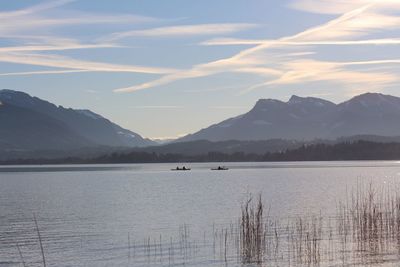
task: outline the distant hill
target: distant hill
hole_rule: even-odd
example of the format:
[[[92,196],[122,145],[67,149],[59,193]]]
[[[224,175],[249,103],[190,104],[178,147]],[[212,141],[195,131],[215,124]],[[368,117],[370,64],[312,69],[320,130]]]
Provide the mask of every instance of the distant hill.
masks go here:
[[[140,155],[165,155],[160,161],[170,162],[176,155],[180,155],[180,158],[202,158],[200,159],[212,158],[220,154],[229,155],[236,155],[231,158],[234,159],[241,158],[246,161],[249,157],[241,157],[244,155],[254,155],[254,160],[267,153],[282,153],[291,150],[295,150],[305,146],[322,145],[335,145],[341,143],[347,144],[362,141],[367,142],[384,144],[391,143],[400,143],[400,137],[388,137],[378,136],[360,135],[358,136],[343,137],[335,140],[329,140],[317,139],[310,141],[302,141],[278,139],[255,141],[238,141],[234,140],[224,141],[215,141],[202,140],[187,142],[179,142],[153,146],[128,148],[130,147],[88,147],[70,150],[55,149],[49,150],[15,151],[11,153],[0,153],[0,161],[15,159],[57,159],[76,158],[81,160],[86,159],[92,159],[101,156],[107,158],[114,154],[119,155],[139,155],[137,159],[142,159]]]
[[[352,142],[343,142],[331,144],[324,144],[320,143],[303,145],[297,148],[289,149],[282,151],[262,153],[258,154],[238,152],[233,153],[211,152],[192,155],[172,152],[172,153],[136,151],[115,152],[98,156],[84,158],[80,157],[48,158],[40,158],[10,159],[4,160],[0,159],[0,164],[4,165],[17,164],[92,164],[125,163],[173,163],[194,162],[266,162],[293,161],[331,161],[354,160],[400,160],[400,143],[396,142],[390,142],[386,143],[366,141],[356,141]]]
[[[88,110],[78,110],[57,106],[53,104],[22,92],[10,90],[0,90],[0,151],[6,151],[10,152],[42,150],[69,150],[102,146],[113,147],[135,147],[153,145],[154,142],[143,138],[138,134],[130,131],[121,127],[101,116]]]
[[[223,121],[177,140],[179,142],[184,142],[198,140],[220,141],[231,140],[256,140],[281,139],[302,140],[325,139],[335,139],[344,136],[365,135],[392,136],[400,136],[400,98],[388,95],[373,93],[367,93],[355,97],[341,104],[336,104],[319,98],[292,96],[288,102],[270,99],[260,99],[248,113]]]
[[[205,155],[209,153],[218,153],[231,154],[238,153],[262,155],[269,153],[284,152],[288,150],[294,150],[304,146],[321,145],[334,145],[342,143],[353,143],[361,141],[375,143],[387,144],[388,143],[400,143],[400,136],[394,137],[390,137],[370,135],[354,135],[356,136],[343,137],[332,140],[326,139],[316,139],[308,141],[300,140],[273,139],[267,140],[242,141],[238,140],[218,141],[199,140],[187,142],[177,142],[156,146],[143,147],[116,151],[113,152],[121,153],[140,152],[162,154],[175,154],[191,156]]]
[[[212,142],[214,141],[200,140],[188,142],[181,142],[171,143],[163,145],[139,148],[132,149],[131,151],[138,151],[152,153],[161,153],[165,154],[168,153],[188,155],[199,155],[206,154],[210,152],[217,152],[229,154],[239,152],[255,154],[263,154],[267,152],[274,152],[289,149],[297,148],[305,144],[310,144],[315,142],[305,142],[293,140],[275,139],[270,140],[252,141],[239,141],[235,140]]]

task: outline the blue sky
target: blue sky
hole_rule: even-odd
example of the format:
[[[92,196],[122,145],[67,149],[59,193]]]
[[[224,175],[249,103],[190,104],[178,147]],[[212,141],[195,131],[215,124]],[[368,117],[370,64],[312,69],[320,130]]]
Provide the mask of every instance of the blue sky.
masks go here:
[[[261,98],[274,98],[286,100],[292,95],[321,97],[338,103],[362,92],[380,92],[399,96],[400,62],[400,0],[308,0],[278,1],[256,0],[205,0],[199,1],[177,0],[97,0],[59,0],[51,1],[15,0],[0,2],[0,87],[23,91],[67,107],[90,109],[146,137],[157,138],[175,137],[196,131],[227,118],[246,112]]]

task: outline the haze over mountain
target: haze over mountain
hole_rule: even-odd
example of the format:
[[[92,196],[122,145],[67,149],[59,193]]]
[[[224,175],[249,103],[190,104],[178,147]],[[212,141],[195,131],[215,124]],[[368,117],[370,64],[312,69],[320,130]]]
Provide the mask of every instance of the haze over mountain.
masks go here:
[[[113,147],[128,147],[145,146],[155,144],[151,141],[143,138],[137,134],[121,127],[101,116],[88,110],[77,110],[54,105],[48,102],[21,92],[10,90],[0,90],[0,150],[14,151],[23,150],[44,150],[48,149],[67,150],[88,147],[108,146]]]
[[[248,113],[226,120],[179,139],[179,141],[208,140],[212,141],[235,140],[265,140],[277,138],[299,140],[328,139],[336,139],[344,136],[363,135],[394,136],[400,135],[400,98],[376,93],[367,93],[355,97],[345,102],[337,104],[319,98],[292,96],[288,102],[271,99],[260,99]]]

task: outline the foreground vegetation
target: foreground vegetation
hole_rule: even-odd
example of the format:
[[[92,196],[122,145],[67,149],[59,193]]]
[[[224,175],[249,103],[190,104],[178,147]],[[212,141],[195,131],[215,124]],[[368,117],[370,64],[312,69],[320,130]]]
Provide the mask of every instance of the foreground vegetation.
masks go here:
[[[392,191],[378,190],[370,186],[369,188],[359,187],[353,191],[345,202],[338,202],[335,215],[325,216],[321,213],[316,215],[305,215],[292,218],[263,218],[264,206],[260,197],[255,204],[250,198],[242,208],[242,213],[239,225],[240,233],[240,258],[242,263],[249,264],[277,263],[282,266],[303,266],[318,265],[327,266],[368,265],[373,266],[396,262],[400,263],[400,196]]]

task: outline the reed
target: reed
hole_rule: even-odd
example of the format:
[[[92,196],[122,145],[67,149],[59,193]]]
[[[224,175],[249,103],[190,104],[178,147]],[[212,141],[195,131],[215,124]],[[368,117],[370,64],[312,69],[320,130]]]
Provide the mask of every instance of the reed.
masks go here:
[[[356,249],[362,257],[369,256],[374,256],[391,252],[395,249],[400,252],[400,199],[398,195],[392,193],[388,190],[379,190],[371,185],[367,188],[358,186],[356,190],[351,192],[351,203],[347,204],[340,203],[339,208],[338,217],[340,222],[339,234],[343,236],[342,242],[348,242],[347,238],[351,238],[351,242],[356,245]]]
[[[19,242],[16,242],[16,246],[19,254],[20,260],[22,264],[23,267],[26,267],[26,264],[24,260],[22,252],[18,243]]]
[[[46,261],[43,245],[41,236],[38,224],[36,217],[36,216],[34,213],[33,216],[36,228],[37,233],[40,246],[41,253],[42,257],[42,262],[44,267],[46,267]]]
[[[245,204],[242,207],[240,229],[241,236],[240,237],[242,263],[262,263],[263,259],[265,240],[265,232],[263,215],[264,209],[263,201],[260,193],[257,203],[254,204],[251,197],[249,197]]]

